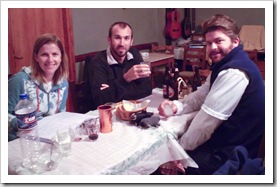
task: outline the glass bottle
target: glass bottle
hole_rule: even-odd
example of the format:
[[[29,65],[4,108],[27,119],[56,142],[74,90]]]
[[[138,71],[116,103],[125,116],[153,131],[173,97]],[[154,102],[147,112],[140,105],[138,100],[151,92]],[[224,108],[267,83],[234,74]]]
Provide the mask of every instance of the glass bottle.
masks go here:
[[[179,76],[179,71],[177,67],[176,67],[172,70],[174,70],[172,74],[171,73],[171,77],[169,87],[169,100],[178,100],[178,93],[179,95],[178,88],[178,82],[177,80]]]
[[[22,166],[28,169],[33,172],[37,172],[40,168],[40,159],[39,161],[41,146],[39,141],[38,130],[39,129],[35,128],[33,129],[25,130],[19,129],[18,133],[17,134],[19,138],[21,147],[22,159],[22,163],[21,161]]]
[[[169,98],[169,84],[171,76],[170,75],[169,65],[167,64],[165,67],[165,71],[163,79],[163,98]]]
[[[37,125],[37,120],[36,115],[37,111],[36,107],[28,98],[28,94],[24,93],[25,94],[20,94],[20,100],[15,107],[14,112],[15,110],[15,115],[17,118],[17,123],[18,129],[22,129],[25,130],[33,128]]]
[[[39,140],[37,125],[37,120],[36,115],[37,111],[36,107],[28,98],[28,94],[24,93],[25,94],[20,94],[20,100],[15,107],[14,112],[15,110],[15,115],[17,119],[18,132],[17,134],[19,138],[21,146],[22,158],[22,166],[34,172],[36,172],[39,168],[40,143]]]
[[[197,86],[198,87],[202,85],[199,72],[199,67],[197,66],[195,66],[195,71],[194,76],[192,80],[192,90],[193,92],[197,90]]]

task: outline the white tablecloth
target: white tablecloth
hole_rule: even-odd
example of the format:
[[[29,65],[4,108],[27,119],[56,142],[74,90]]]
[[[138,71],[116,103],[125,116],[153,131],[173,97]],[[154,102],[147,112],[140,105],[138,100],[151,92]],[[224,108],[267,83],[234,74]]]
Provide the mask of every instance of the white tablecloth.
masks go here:
[[[79,142],[72,142],[72,155],[61,160],[58,166],[55,170],[42,173],[43,174],[60,174],[65,175],[78,174],[98,174],[102,175],[111,174],[149,174],[156,170],[160,165],[166,162],[176,160],[182,160],[183,166],[197,167],[197,164],[189,157],[176,140],[176,137],[183,133],[187,125],[191,120],[194,114],[178,117],[171,117],[167,119],[161,119],[161,126],[158,128],[142,129],[131,125],[126,121],[117,120],[113,125],[113,131],[110,133],[100,133],[97,141],[91,142],[83,140]],[[38,122],[38,130],[41,137],[52,138],[55,134],[57,126],[76,126],[80,124],[86,119],[98,115],[97,111],[93,111],[88,114],[81,114],[65,112],[50,116],[44,118]],[[20,143],[18,139],[8,143],[8,150],[9,174],[26,174],[30,173],[26,169],[21,167],[20,163],[21,157]],[[163,99],[161,95],[161,90],[154,88],[152,96],[146,97],[151,99],[148,110],[157,113],[157,106]]]

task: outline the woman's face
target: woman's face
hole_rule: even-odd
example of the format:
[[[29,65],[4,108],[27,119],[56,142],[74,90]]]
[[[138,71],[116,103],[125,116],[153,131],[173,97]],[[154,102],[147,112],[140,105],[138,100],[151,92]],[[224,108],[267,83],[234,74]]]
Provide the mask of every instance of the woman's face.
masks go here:
[[[61,63],[62,59],[61,51],[57,45],[53,43],[48,43],[43,45],[35,56],[35,60],[39,63],[40,68],[43,70],[43,74],[46,79],[49,78],[51,78],[52,79],[56,71],[59,67]]]

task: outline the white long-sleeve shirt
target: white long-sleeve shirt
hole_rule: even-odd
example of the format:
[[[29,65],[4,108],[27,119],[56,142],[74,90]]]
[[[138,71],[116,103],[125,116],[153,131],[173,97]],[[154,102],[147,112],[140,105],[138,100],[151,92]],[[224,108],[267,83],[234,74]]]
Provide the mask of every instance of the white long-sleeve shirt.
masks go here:
[[[177,111],[176,115],[184,113],[189,113],[193,111],[199,111],[191,123],[187,131],[183,134],[179,140],[180,145],[186,150],[193,150],[208,140],[209,140],[213,133],[219,126],[223,120],[227,120],[232,114],[239,102],[249,82],[247,75],[243,71],[236,69],[228,69],[220,72],[217,77],[210,90],[210,75],[207,79],[205,83],[194,92],[190,94],[185,98],[183,102],[178,101],[174,101],[174,103],[177,107]]]

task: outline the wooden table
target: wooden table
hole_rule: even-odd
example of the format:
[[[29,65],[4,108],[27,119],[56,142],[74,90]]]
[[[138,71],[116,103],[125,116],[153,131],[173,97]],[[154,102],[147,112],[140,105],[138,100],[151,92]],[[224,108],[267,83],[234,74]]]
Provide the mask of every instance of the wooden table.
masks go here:
[[[147,57],[143,57],[144,62],[149,63],[149,64],[151,68],[151,72],[153,73],[153,68],[155,67],[162,66],[168,64],[170,68],[171,67],[174,67],[174,54],[158,53],[149,53],[149,56]],[[152,74],[151,79],[151,80],[153,88],[154,88],[154,77]]]

